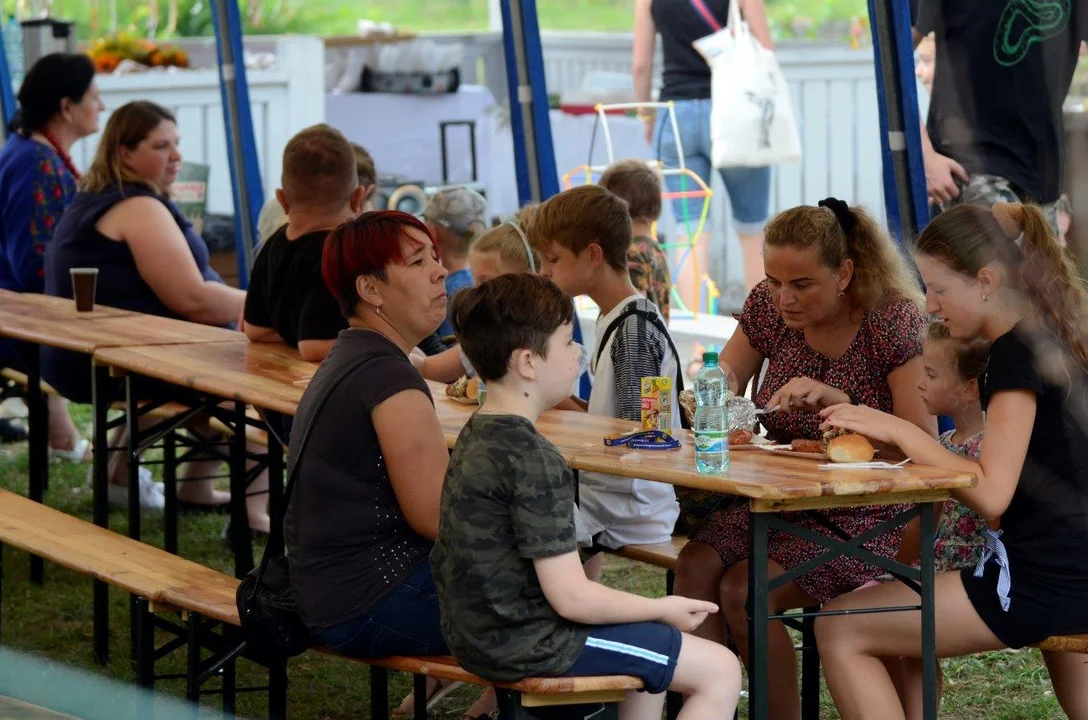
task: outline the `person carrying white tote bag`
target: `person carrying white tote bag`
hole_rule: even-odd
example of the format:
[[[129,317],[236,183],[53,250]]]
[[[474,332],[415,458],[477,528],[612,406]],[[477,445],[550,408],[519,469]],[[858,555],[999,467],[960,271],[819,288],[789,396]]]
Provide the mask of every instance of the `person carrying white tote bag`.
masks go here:
[[[755,167],[800,161],[801,145],[790,93],[774,53],[755,40],[742,18],[738,0],[730,0],[728,26],[723,29],[702,0],[690,1],[715,32],[694,42],[693,46],[706,59],[711,71],[711,117],[712,161],[715,167]]]

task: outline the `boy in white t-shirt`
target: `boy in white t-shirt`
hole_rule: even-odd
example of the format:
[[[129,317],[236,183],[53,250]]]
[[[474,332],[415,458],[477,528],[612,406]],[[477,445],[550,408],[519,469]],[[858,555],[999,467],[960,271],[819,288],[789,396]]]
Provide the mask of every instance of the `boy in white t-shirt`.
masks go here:
[[[590,362],[595,377],[587,411],[637,422],[641,421],[641,379],[646,376],[677,377],[677,362],[668,333],[657,307],[634,289],[628,272],[627,253],[631,240],[631,222],[625,202],[601,186],[587,185],[562,192],[539,206],[528,231],[529,242],[542,258],[541,274],[571,296],[588,295],[602,311],[596,325],[597,346]],[[585,472],[580,474],[579,505],[595,543],[613,549],[627,545],[665,542],[670,538],[680,511],[672,487],[664,483]],[[673,435],[679,437],[680,412],[673,413]],[[671,400],[672,407],[678,407],[675,386]]]

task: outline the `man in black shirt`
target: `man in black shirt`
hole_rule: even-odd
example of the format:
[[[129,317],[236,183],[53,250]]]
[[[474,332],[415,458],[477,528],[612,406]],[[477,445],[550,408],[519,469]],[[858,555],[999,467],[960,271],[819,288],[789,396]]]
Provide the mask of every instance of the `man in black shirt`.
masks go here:
[[[338,303],[325,285],[321,269],[322,253],[326,235],[340,223],[354,218],[363,210],[367,191],[358,181],[354,151],[340,132],[328,125],[320,124],[302,130],[289,141],[284,151],[281,187],[275,194],[288,217],[288,224],[276,231],[262,247],[254,263],[244,309],[244,331],[250,340],[256,342],[282,342],[297,348],[304,359],[315,362],[323,359],[340,331],[348,326]]]
[[[1065,150],[1062,105],[1069,89],[1088,22],[1087,0],[911,0],[915,42],[933,31],[936,45],[936,63],[929,117],[921,133],[929,198],[943,209],[960,203],[1033,202],[1041,205],[1057,229],[1057,204],[1062,192]]]

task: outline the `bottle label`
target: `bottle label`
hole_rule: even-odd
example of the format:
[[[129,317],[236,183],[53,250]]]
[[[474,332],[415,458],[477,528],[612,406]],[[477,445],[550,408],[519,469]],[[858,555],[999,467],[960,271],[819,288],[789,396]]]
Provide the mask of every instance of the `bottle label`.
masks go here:
[[[727,451],[727,444],[728,434],[722,431],[695,431],[694,435],[695,439],[696,452],[723,452]]]

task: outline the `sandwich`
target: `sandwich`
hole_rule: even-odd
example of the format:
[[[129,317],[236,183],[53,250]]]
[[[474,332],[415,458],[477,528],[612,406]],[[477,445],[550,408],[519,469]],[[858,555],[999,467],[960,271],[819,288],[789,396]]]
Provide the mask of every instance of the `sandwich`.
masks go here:
[[[476,401],[478,395],[479,385],[478,377],[469,378],[464,375],[456,381],[446,386],[446,394],[455,399]]]
[[[857,463],[870,462],[875,454],[875,449],[868,439],[861,435],[840,429],[834,429],[825,433],[823,443],[825,452],[831,462],[838,463]]]

